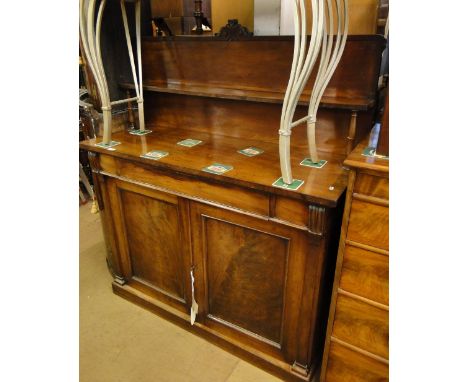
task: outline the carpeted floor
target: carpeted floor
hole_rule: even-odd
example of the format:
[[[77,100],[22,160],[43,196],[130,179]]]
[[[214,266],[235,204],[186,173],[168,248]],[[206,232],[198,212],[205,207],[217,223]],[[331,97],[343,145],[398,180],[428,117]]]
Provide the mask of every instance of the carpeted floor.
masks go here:
[[[113,294],[111,288],[111,278],[105,262],[105,250],[99,216],[90,213],[91,205],[87,204],[80,208],[80,382],[224,382],[274,382],[280,380],[200,338]]]

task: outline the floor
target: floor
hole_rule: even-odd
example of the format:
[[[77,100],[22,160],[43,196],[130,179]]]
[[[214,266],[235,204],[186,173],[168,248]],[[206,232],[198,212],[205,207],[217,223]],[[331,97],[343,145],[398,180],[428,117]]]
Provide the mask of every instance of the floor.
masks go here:
[[[98,214],[91,214],[91,203],[80,206],[80,382],[199,382],[274,382],[280,380],[200,338],[113,294],[111,288],[111,278],[105,262],[105,248]]]

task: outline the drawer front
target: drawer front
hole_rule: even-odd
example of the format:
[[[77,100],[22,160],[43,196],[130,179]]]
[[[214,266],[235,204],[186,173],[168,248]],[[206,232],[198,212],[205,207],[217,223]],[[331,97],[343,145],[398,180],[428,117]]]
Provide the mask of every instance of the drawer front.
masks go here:
[[[347,238],[352,241],[371,246],[381,249],[388,250],[389,246],[389,214],[388,207],[361,201],[354,199],[352,203]]]
[[[388,256],[369,251],[359,248],[353,246],[347,245],[344,254],[341,278],[340,283],[340,288],[344,290],[383,304],[389,305],[389,291],[388,287],[389,281],[389,260]]]
[[[125,161],[110,156],[102,155],[100,163],[102,170],[115,175],[139,182],[148,184],[181,194],[183,196],[192,197],[205,200],[240,209],[261,215],[268,216],[269,212],[269,198],[268,194],[244,189],[245,188],[230,185],[226,186],[220,184],[208,182],[190,177],[173,173],[170,175],[162,171],[154,169],[150,170],[131,162]]]
[[[358,300],[338,293],[336,306],[335,319],[332,336],[350,344],[384,358],[388,359],[389,354],[388,347],[388,337],[389,333],[388,322],[388,311],[381,309]]]
[[[389,200],[389,179],[383,177],[375,176],[363,173],[358,173],[355,183],[354,188],[354,192],[365,195],[379,198]]]
[[[330,350],[325,381],[328,382],[383,382],[389,380],[389,374],[388,365],[347,348],[333,341],[330,346]]]
[[[279,197],[276,197],[274,214],[277,219],[290,222],[301,226],[308,227],[310,218],[309,215],[309,205],[300,201],[277,196]]]

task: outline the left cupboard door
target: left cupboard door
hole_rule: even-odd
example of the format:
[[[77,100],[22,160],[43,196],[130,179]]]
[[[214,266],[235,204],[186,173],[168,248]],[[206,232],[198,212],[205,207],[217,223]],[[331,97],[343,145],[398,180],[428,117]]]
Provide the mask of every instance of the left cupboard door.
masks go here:
[[[122,276],[127,285],[143,293],[185,313],[189,313],[191,302],[190,266],[191,262],[188,220],[189,206],[187,201],[176,196],[117,179],[107,178],[108,191],[112,218],[115,230]]]

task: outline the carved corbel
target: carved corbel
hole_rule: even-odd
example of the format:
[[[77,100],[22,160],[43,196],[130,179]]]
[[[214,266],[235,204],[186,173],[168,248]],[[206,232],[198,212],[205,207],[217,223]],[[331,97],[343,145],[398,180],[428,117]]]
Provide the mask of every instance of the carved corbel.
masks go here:
[[[326,231],[327,209],[324,207],[316,205],[309,205],[309,231],[314,234],[321,236],[325,235]]]

